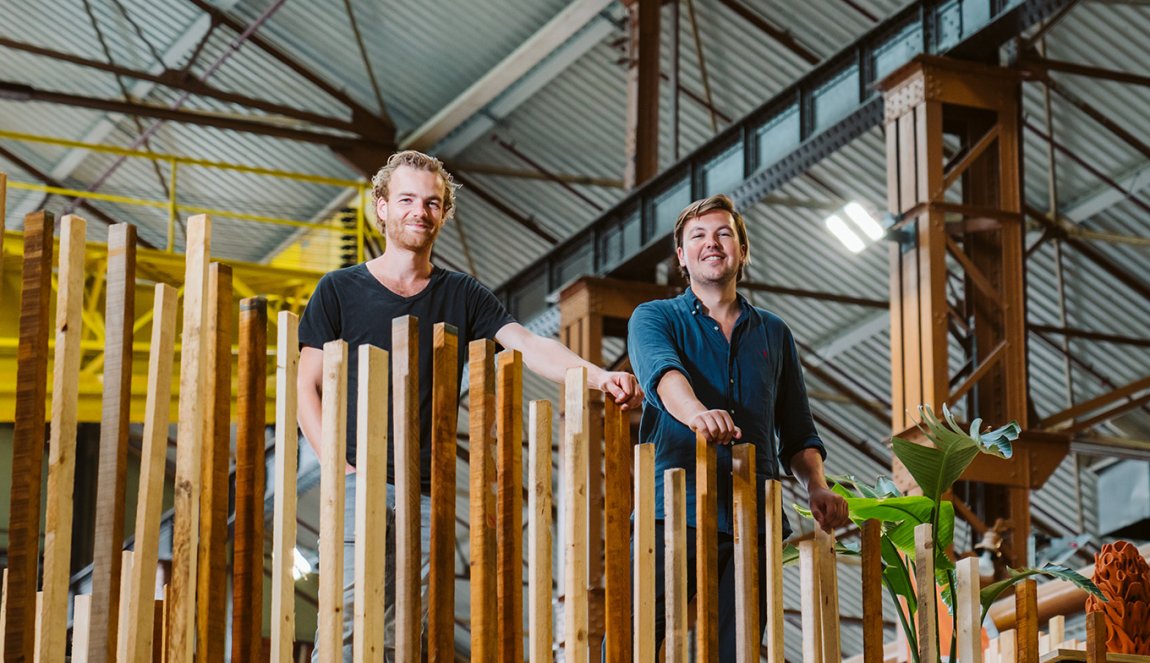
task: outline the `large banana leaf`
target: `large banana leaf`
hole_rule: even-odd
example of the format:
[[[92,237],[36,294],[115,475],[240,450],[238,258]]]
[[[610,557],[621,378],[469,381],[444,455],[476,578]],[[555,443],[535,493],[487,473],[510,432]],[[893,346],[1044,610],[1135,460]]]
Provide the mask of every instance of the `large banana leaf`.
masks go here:
[[[981,589],[980,598],[983,620],[990,607],[998,597],[1013,585],[1031,576],[1038,575],[1046,575],[1068,581],[1106,603],[1107,599],[1093,582],[1072,569],[1059,565],[1048,563],[1039,569],[1008,569],[1010,577],[991,584]]]
[[[919,445],[897,437],[892,438],[893,451],[928,497],[937,502],[946,493],[980,452],[1008,458],[1012,455],[1012,441],[1017,438],[1020,429],[1014,422],[995,430],[979,434],[980,419],[975,421],[969,433],[958,426],[948,409],[944,406],[943,411],[946,423],[941,422],[928,406],[921,406],[920,411],[923,423],[920,427],[927,438],[934,443],[934,447]]]

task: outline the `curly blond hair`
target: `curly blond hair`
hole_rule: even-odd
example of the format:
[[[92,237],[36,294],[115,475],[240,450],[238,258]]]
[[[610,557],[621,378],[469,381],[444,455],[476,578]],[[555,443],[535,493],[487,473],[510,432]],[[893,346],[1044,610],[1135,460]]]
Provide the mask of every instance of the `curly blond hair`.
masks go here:
[[[397,168],[404,166],[437,174],[444,185],[444,195],[443,204],[444,220],[452,219],[455,209],[455,192],[459,187],[439,159],[414,150],[405,150],[391,155],[384,166],[372,178],[374,203],[380,200],[386,201],[389,195],[389,186],[392,175]]]

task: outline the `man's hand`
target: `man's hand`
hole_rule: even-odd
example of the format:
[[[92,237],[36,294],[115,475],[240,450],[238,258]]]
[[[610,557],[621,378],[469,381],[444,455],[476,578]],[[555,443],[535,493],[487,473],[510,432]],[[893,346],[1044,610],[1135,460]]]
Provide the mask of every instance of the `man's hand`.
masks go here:
[[[693,430],[704,435],[708,442],[715,444],[730,444],[733,440],[741,438],[741,429],[735,425],[729,413],[722,409],[702,410],[685,422]]]
[[[644,395],[636,377],[632,373],[622,372],[609,372],[605,371],[598,385],[598,389],[609,395],[624,411],[641,407]]]
[[[836,528],[842,527],[850,523],[848,506],[844,498],[826,487],[812,487],[809,493],[809,504],[811,512],[815,520],[824,531],[829,532]]]

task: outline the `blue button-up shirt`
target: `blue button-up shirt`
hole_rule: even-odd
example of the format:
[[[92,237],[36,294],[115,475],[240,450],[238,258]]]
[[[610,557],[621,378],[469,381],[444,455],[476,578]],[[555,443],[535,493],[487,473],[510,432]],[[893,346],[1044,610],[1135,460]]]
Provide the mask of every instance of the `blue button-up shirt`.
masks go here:
[[[696,295],[690,289],[676,298],[645,303],[637,307],[629,323],[628,348],[633,369],[646,395],[640,426],[640,441],[655,443],[656,519],[663,519],[663,471],[682,467],[686,472],[688,526],[695,527],[695,433],[667,411],[655,389],[664,374],[674,369],[685,375],[698,399],[709,409],[726,409],[743,433],[737,443],[755,443],[760,531],[763,525],[764,479],[777,477],[779,465],[789,473],[789,462],[795,453],[807,448],[817,448],[825,459],[825,448],[814,427],[797,350],[790,328],[777,315],[753,306],[739,294],[740,313],[729,343],[718,323],[705,313]],[[732,533],[732,459],[730,446],[716,446],[717,530]],[[784,517],[784,538],[791,530]]]

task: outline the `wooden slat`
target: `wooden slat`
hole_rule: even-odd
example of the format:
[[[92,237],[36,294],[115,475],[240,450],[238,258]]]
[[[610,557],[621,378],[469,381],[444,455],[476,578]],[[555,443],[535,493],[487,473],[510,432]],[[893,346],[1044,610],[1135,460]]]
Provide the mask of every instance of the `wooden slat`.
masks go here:
[[[205,293],[210,252],[210,220],[206,215],[192,216],[187,222],[186,259],[179,396],[179,409],[174,506],[175,512],[172,539],[172,575],[167,599],[170,616],[169,628],[166,635],[166,663],[192,663],[195,629],[195,612],[201,454],[206,368],[205,337],[207,329],[204,325],[206,298]]]
[[[766,612],[764,616],[769,663],[784,663],[783,582],[782,559],[782,487],[778,480],[767,480],[765,484],[764,497],[764,514],[765,528],[764,532],[765,568],[766,577],[762,585],[767,593],[765,604]]]
[[[1026,579],[1015,585],[1015,596],[1017,620],[1016,631],[1018,658],[1018,663],[1037,663],[1039,659],[1038,641],[1037,590],[1037,583],[1032,579]]]
[[[1107,659],[1107,647],[1108,631],[1104,616],[1100,610],[1086,613],[1086,663],[1105,663]]]
[[[378,562],[386,557],[386,537],[387,515],[386,505],[387,469],[388,375],[387,370],[388,352],[374,346],[360,345],[359,352],[357,403],[355,564],[354,640],[353,651],[355,663],[383,660],[384,654],[385,565]]]
[[[821,631],[823,640],[822,652],[824,660],[830,662],[842,661],[839,627],[840,615],[837,576],[837,563],[834,549],[835,543],[834,535],[817,528],[815,532],[815,540],[820,557],[819,564],[820,592],[821,605],[820,614],[822,621]]]
[[[163,663],[164,659],[163,643],[165,639],[166,620],[167,610],[165,601],[162,599],[156,599],[154,603],[155,607],[153,614],[152,625],[153,623],[152,634],[153,647],[150,660],[154,663]],[[161,591],[166,594],[166,587]]]
[[[458,399],[458,330],[450,325],[436,322],[433,333],[433,368],[431,490],[431,537],[428,622],[428,660],[433,663],[454,661],[455,512],[456,496],[456,446]],[[521,437],[515,439],[516,448],[521,448]],[[514,492],[521,494],[521,481]],[[521,623],[522,611],[517,614]],[[519,566],[523,562],[520,553]],[[516,588],[521,593],[521,584]]]
[[[979,598],[980,584],[978,569],[978,558],[968,557],[957,562],[957,589],[956,604],[957,626],[956,643],[958,659],[964,663],[982,663],[982,654],[980,612],[981,607]]]
[[[256,661],[261,660],[264,557],[264,491],[266,483],[264,453],[266,436],[267,324],[267,302],[263,297],[244,298],[240,303],[235,486],[235,521],[233,551],[233,584],[232,661]],[[343,578],[341,566],[337,577]]]
[[[680,467],[664,471],[665,511],[664,533],[665,619],[665,663],[687,663],[688,610],[687,581],[687,542],[686,537],[687,519],[685,473]]]
[[[228,266],[214,263],[209,266],[206,315],[206,362],[214,368],[205,376],[205,390],[207,397],[205,404],[204,439],[201,462],[200,527],[198,544],[196,654],[197,661],[208,663],[223,660],[225,651],[227,592],[227,558],[229,495],[229,472],[231,456],[231,386],[233,311],[232,271]]]
[[[497,567],[495,519],[496,515],[495,497],[497,489],[495,467],[495,397],[494,342],[488,339],[478,339],[469,343],[469,422],[470,526],[469,530],[470,552],[470,600],[471,656],[474,663],[495,663],[498,622],[496,583]],[[549,442],[546,462],[549,469],[551,462]],[[549,597],[551,567],[547,566]],[[548,479],[547,494],[549,500],[551,484]],[[534,601],[536,589],[533,585],[531,597]],[[545,626],[550,634],[550,620]],[[548,506],[547,523],[551,519]],[[530,432],[537,433],[533,424]],[[532,638],[536,637],[532,624]],[[550,547],[546,554],[550,560]],[[532,535],[533,546],[537,543]],[[531,498],[537,497],[533,491]]]
[[[565,385],[565,435],[562,471],[564,475],[566,517],[565,522],[565,540],[566,544],[564,589],[565,593],[564,611],[565,619],[565,660],[575,663],[587,663],[589,659],[588,608],[588,446],[589,414],[587,408],[587,368],[578,367],[567,370]]]
[[[916,549],[915,560],[916,584],[918,608],[918,644],[920,661],[937,661],[937,604],[936,599],[933,530],[931,524],[922,524],[915,527],[915,541]]]
[[[632,601],[630,582],[630,547],[631,533],[630,512],[631,450],[629,416],[610,398],[604,398],[604,449],[605,470],[604,493],[604,558],[606,662],[611,663],[628,663],[632,662],[631,627]]]
[[[634,635],[633,660],[639,662],[653,661],[655,654],[655,535],[654,444],[646,443],[634,446],[634,557],[633,561],[634,595]]]
[[[134,567],[135,555],[133,550],[125,550],[121,552],[121,567],[123,571],[120,590],[121,602],[118,608],[118,617],[119,623],[123,625],[122,630],[126,630],[130,629],[134,626],[129,622],[128,617],[130,607],[131,580]]]
[[[123,548],[127,458],[130,419],[133,330],[135,315],[136,226],[126,223],[109,226],[105,286],[104,329],[105,338],[94,541],[93,548],[90,630],[87,652],[89,663],[107,663],[115,658],[118,648],[118,611],[121,576],[120,553]]]
[[[1051,649],[1058,649],[1065,640],[1065,617],[1061,615],[1050,617],[1048,624],[1048,628],[1050,639]]]
[[[733,533],[734,545],[736,632],[736,660],[742,663],[757,663],[760,659],[761,639],[759,605],[759,559],[757,504],[757,478],[755,464],[755,445],[744,443],[732,446]]]
[[[884,654],[882,583],[881,534],[881,521],[869,520],[862,525],[861,549],[862,555],[863,663],[882,663]]]
[[[155,596],[156,568],[159,544],[159,532],[163,509],[163,491],[167,448],[178,295],[173,287],[163,283],[155,285],[149,362],[138,493],[136,507],[134,549],[139,561],[130,575],[127,619],[117,640],[117,660],[123,663],[148,660],[153,650],[153,601]]]
[[[1010,629],[1000,633],[999,640],[999,659],[1001,663],[1016,663],[1016,633],[1014,629]]]
[[[917,153],[916,146],[915,117],[913,112],[907,112],[897,119],[898,142],[899,208],[899,212],[905,212],[914,206],[919,200],[917,188],[918,183],[917,174]]]
[[[78,594],[74,597],[72,639],[71,647],[72,655],[70,659],[71,663],[87,663],[89,659],[88,654],[91,632],[90,628],[91,612],[91,595]]]
[[[66,215],[61,219],[59,268],[55,322],[51,427],[49,444],[43,568],[43,595],[44,617],[42,621],[40,661],[63,661],[67,647],[68,588],[70,578],[74,484],[76,457],[77,407],[81,349],[79,344],[82,325],[81,315],[85,276],[86,222],[78,216]]]
[[[552,659],[553,636],[552,631],[552,537],[550,528],[552,503],[552,409],[550,401],[538,400],[529,403],[529,458],[528,462],[529,512],[528,532],[529,642],[528,656],[530,661],[546,661]],[[472,391],[471,408],[476,407],[476,392]]]
[[[6,629],[6,620],[8,596],[8,568],[2,569],[2,577],[0,577],[0,652],[3,652],[4,636]],[[0,217],[2,217],[2,211],[0,211]]]
[[[695,599],[697,614],[695,627],[698,656],[700,661],[716,661],[718,656],[718,620],[717,511],[715,449],[703,433],[697,433],[696,440],[695,506],[696,510],[696,592]]]
[[[293,562],[297,532],[296,525],[297,497],[296,493],[298,438],[297,409],[297,381],[299,359],[298,316],[289,311],[281,311],[278,315],[276,390],[276,420],[273,533],[271,615],[271,663],[292,663],[295,626]]]
[[[1000,663],[999,638],[995,637],[990,639],[984,653],[985,655],[984,659],[985,663]]]
[[[24,225],[24,252],[17,361],[16,403],[13,430],[12,476],[9,521],[7,614],[3,657],[4,661],[31,661],[34,655],[35,633],[34,615],[38,572],[43,452],[45,444],[45,408],[49,329],[50,279],[52,268],[54,218],[47,211],[26,215]]]
[[[420,464],[419,370],[418,320],[410,315],[392,320],[392,369],[394,469],[396,499],[395,508],[396,577],[395,630],[395,658],[400,661],[415,661],[420,659],[421,615]]]
[[[522,513],[522,357],[518,351],[505,351],[496,357],[496,415],[497,455],[497,544],[498,648],[500,661],[517,662],[523,660],[522,607]]]
[[[820,591],[821,587],[819,566],[820,558],[815,540],[809,539],[799,542],[801,597],[801,614],[803,645],[803,663],[823,663],[822,640],[820,631],[822,624]]]
[[[321,417],[321,509],[320,513],[318,623],[317,637],[318,659],[320,663],[335,663],[342,661],[343,589],[344,521],[346,469],[347,342],[334,339],[323,346],[323,367]]]

